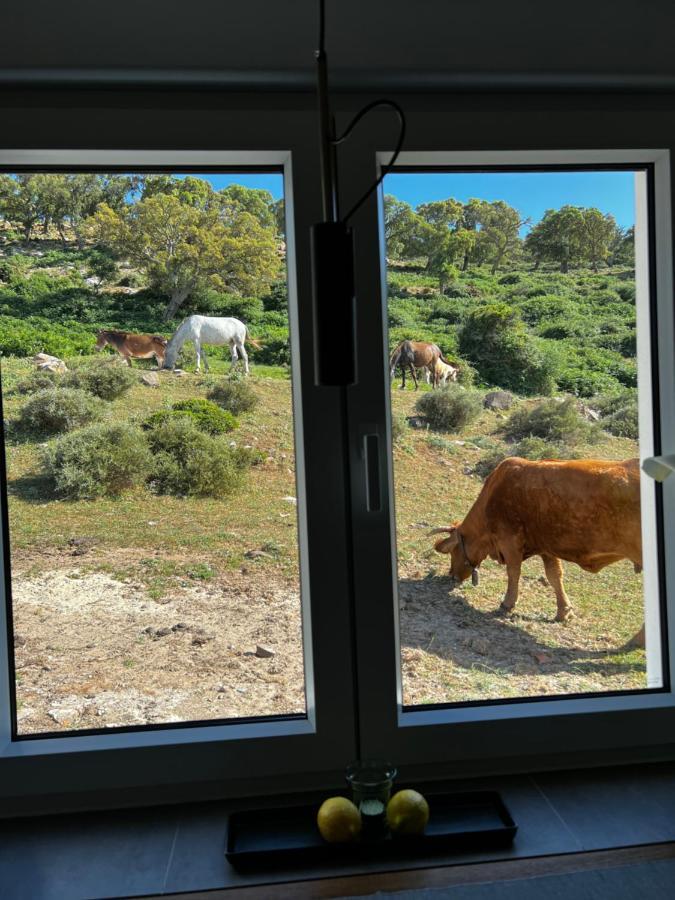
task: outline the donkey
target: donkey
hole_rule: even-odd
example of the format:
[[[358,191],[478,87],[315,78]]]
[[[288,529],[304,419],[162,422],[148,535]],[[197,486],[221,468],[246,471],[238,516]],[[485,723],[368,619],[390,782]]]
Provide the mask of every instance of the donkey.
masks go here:
[[[135,334],[121,331],[101,330],[97,334],[97,341],[94,349],[99,352],[107,345],[113,347],[125,360],[127,365],[131,366],[131,358],[146,359],[154,356],[159,368],[163,367],[167,344],[167,340],[159,335],[141,334]]]
[[[185,341],[193,341],[196,353],[196,371],[201,372],[201,361],[203,357],[206,373],[209,369],[203,344],[218,345],[230,344],[232,365],[234,367],[239,359],[243,360],[245,375],[249,374],[248,356],[244,345],[247,338],[256,349],[261,349],[261,345],[249,337],[246,325],[236,318],[228,317],[210,317],[199,315],[191,315],[183,320],[167,345],[163,368],[173,369],[179,352]]]
[[[390,358],[390,377],[394,379],[396,368],[400,366],[402,373],[402,380],[401,389],[405,389],[406,369],[409,369],[416,389],[419,389],[415,369],[427,369],[431,375],[433,388],[438,386],[438,375],[436,369],[436,364],[440,360],[449,366],[448,361],[444,359],[441,350],[436,344],[425,342],[403,340],[394,350]]]

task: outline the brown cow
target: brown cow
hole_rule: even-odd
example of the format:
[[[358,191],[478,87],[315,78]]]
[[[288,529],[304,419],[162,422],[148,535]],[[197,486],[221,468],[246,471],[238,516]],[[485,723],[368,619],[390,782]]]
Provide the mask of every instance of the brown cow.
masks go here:
[[[404,340],[393,351],[390,358],[390,377],[394,379],[396,367],[400,366],[402,373],[402,380],[401,389],[405,389],[406,368],[410,370],[416,391],[419,388],[415,370],[419,368],[428,370],[432,378],[433,387],[438,386],[438,376],[436,372],[436,364],[439,360],[449,365],[448,361],[444,359],[441,350],[436,344],[425,342]]]
[[[633,562],[636,572],[641,570],[642,558],[640,507],[640,470],[637,458],[621,462],[604,460],[534,461],[513,457],[503,460],[488,478],[471,509],[462,522],[432,531],[447,534],[434,545],[438,552],[451,554],[450,576],[455,587],[472,575],[472,581],[477,584],[478,568],[487,556],[507,566],[508,585],[501,609],[511,611],[517,603],[522,561],[533,556],[541,555],[547,579],[555,592],[557,603],[557,621],[564,621],[571,616],[571,604],[564,590],[562,560],[574,562],[587,571],[595,573],[610,564],[626,558]],[[644,642],[644,630],[632,639],[636,643]]]
[[[131,358],[145,359],[154,356],[160,369],[163,365],[168,341],[159,335],[139,334],[110,330],[100,330],[97,334],[96,351],[100,351],[107,345],[111,346],[126,360],[127,365],[131,366]]]

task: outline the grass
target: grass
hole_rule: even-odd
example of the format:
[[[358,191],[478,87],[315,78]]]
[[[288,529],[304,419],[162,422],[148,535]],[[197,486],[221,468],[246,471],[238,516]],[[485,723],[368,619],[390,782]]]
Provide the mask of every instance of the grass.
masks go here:
[[[227,500],[158,497],[142,489],[116,499],[70,502],[49,499],[38,469],[39,443],[7,441],[10,527],[13,552],[65,548],[71,538],[91,537],[102,555],[132,548],[139,551],[161,548],[163,554],[191,559],[217,570],[241,566],[246,550],[261,548],[261,537],[284,550],[255,560],[257,565],[276,571],[283,577],[297,577],[296,521],[283,497],[296,494],[290,382],[282,367],[270,374],[269,367],[257,368],[250,381],[262,398],[255,412],[241,414],[241,424],[234,436],[238,446],[251,446],[264,452],[266,462],[250,471],[243,488]],[[123,398],[106,405],[111,414],[139,422],[149,413],[188,398],[205,395],[212,381],[190,373],[181,377],[161,372],[159,390],[137,384]],[[10,385],[31,370],[30,362],[10,358],[3,360],[3,377]],[[14,418],[24,397],[9,396],[5,389],[4,417]],[[205,570],[197,568],[198,577],[208,577]],[[54,565],[47,554],[44,567]]]

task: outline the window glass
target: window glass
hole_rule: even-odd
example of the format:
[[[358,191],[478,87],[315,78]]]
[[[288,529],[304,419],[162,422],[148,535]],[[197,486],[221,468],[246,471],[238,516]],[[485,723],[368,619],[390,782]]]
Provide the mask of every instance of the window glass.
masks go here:
[[[95,172],[0,174],[0,342],[9,535],[17,732],[21,735],[305,713],[299,574],[296,470],[285,264],[283,177],[280,171],[257,172],[108,174]]]
[[[650,333],[655,326],[650,300],[646,171],[626,168],[600,171],[558,170],[407,171],[388,175],[384,180],[391,398],[403,705],[416,706],[614,692],[663,687],[660,638],[644,648],[644,615],[658,620],[657,525],[653,484],[640,473],[639,459],[653,452]]]

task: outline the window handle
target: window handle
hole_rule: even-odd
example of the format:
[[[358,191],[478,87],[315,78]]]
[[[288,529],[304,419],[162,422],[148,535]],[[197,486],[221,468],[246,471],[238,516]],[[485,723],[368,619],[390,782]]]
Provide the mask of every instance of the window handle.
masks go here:
[[[372,433],[363,435],[363,449],[365,464],[366,498],[366,507],[368,512],[379,512],[381,508],[381,490],[378,434]]]
[[[642,464],[642,468],[645,473],[656,481],[663,482],[671,473],[675,471],[675,454],[646,458]]]

